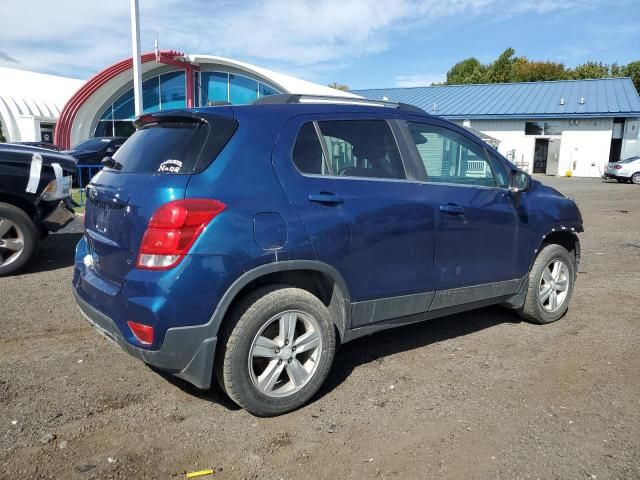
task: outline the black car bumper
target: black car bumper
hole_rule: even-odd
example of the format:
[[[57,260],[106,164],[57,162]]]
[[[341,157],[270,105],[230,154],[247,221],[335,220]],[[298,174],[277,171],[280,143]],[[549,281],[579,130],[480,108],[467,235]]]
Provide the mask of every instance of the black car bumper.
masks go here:
[[[207,325],[168,329],[162,346],[159,350],[148,350],[132,345],[125,339],[114,321],[93,307],[79,296],[74,289],[74,294],[79,307],[86,319],[97,331],[113,341],[128,353],[133,356],[152,366],[181,378],[201,389],[208,389],[211,385],[215,350],[217,337],[207,337]]]
[[[75,219],[75,215],[71,207],[67,203],[67,202],[63,200],[58,203],[58,205],[42,219],[42,224],[47,231],[57,231],[65,227]]]

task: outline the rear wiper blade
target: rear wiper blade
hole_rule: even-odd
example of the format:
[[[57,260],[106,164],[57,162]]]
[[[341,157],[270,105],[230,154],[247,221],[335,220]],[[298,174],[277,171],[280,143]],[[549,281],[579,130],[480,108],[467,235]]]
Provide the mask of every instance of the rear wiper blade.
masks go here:
[[[123,165],[116,160],[110,156],[107,156],[103,158],[101,162],[103,166],[113,169],[117,170],[121,170],[123,166]]]

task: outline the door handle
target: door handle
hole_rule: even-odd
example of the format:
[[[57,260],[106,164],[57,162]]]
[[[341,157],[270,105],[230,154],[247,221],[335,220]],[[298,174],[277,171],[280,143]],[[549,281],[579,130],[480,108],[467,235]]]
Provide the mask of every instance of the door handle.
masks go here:
[[[317,194],[310,194],[308,197],[310,201],[315,202],[327,204],[338,204],[343,203],[343,199],[335,194],[327,192],[322,192]]]
[[[439,207],[440,211],[446,213],[454,215],[459,215],[464,214],[464,208],[460,206],[451,204],[446,204],[448,205],[442,205]]]

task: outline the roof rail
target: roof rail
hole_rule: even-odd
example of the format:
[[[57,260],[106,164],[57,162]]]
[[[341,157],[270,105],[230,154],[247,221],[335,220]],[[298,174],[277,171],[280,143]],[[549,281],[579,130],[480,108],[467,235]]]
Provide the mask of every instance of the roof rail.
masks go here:
[[[422,109],[414,105],[403,103],[397,103],[385,101],[372,100],[364,98],[352,97],[330,96],[299,94],[276,94],[262,97],[252,102],[252,105],[261,105],[296,104],[329,104],[352,105],[374,106],[379,107],[395,108],[405,111],[421,113],[427,113]]]

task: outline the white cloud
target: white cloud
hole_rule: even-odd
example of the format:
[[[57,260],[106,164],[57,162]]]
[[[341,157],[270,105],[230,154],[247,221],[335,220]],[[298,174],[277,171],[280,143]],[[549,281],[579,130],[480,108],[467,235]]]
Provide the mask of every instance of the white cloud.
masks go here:
[[[356,58],[389,50],[398,32],[410,32],[446,18],[463,14],[468,20],[481,15],[488,16],[518,14],[527,12],[544,13],[572,6],[576,0],[525,0],[521,2],[506,0],[390,0],[383,2],[372,0],[269,0],[240,2],[228,0],[140,0],[143,50],[152,50],[154,37],[159,34],[161,47],[178,49],[191,53],[219,54],[304,73],[303,77],[347,65]],[[86,76],[130,54],[129,33],[129,0],[66,0],[45,4],[38,0],[0,0],[0,42],[5,56],[0,56],[0,64],[11,62],[6,56],[16,59],[23,68],[66,74]]]
[[[398,87],[418,87],[429,86],[433,83],[445,82],[446,78],[446,74],[442,73],[427,73],[423,74],[399,75],[394,78],[394,85]]]

